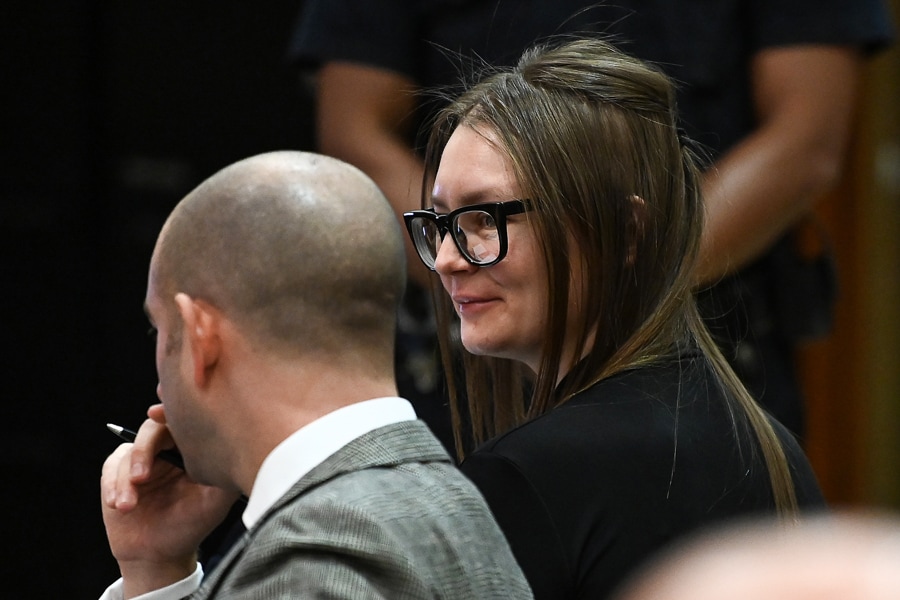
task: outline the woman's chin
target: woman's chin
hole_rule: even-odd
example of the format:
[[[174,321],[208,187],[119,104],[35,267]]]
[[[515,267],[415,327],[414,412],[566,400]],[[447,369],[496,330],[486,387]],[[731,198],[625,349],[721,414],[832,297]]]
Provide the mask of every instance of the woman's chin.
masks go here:
[[[490,343],[485,340],[472,336],[467,336],[463,335],[461,340],[464,347],[471,354],[479,356],[498,356],[502,355],[502,350],[495,344]]]
[[[496,340],[487,340],[480,338],[462,336],[462,343],[465,349],[470,353],[478,356],[500,358],[515,360],[520,360],[521,358],[518,352],[508,344],[501,343]]]

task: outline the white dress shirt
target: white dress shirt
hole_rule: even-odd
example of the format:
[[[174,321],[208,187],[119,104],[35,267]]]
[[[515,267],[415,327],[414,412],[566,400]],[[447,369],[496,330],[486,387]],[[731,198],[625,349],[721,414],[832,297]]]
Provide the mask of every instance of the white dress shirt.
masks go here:
[[[418,418],[409,402],[399,397],[384,397],[352,404],[329,413],[298,430],[276,446],[264,460],[254,482],[242,520],[248,530],[254,526],[262,515],[298,481],[320,463],[353,440],[380,427]],[[133,600],[179,600],[199,589],[203,575],[202,566],[198,563],[196,571],[190,576],[166,587],[137,596]],[[100,600],[124,600],[121,578],[106,589]]]

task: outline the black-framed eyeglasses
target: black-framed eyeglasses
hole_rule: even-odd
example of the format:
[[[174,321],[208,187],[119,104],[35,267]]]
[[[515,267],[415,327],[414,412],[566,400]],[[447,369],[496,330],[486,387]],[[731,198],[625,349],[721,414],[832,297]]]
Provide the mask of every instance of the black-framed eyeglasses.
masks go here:
[[[465,260],[471,264],[483,267],[495,264],[504,258],[507,252],[508,242],[506,223],[507,216],[523,213],[530,209],[527,200],[517,199],[503,202],[476,204],[459,208],[447,214],[437,214],[433,209],[417,210],[404,213],[404,219],[410,236],[421,260],[429,269],[434,270],[437,256],[444,238],[449,233],[458,250]]]

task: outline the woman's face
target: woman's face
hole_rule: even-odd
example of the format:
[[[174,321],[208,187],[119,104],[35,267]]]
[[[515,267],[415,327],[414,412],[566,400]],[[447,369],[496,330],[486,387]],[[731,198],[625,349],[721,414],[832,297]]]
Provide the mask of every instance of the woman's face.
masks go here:
[[[536,372],[540,362],[548,300],[547,278],[534,231],[528,223],[526,213],[507,216],[508,252],[504,259],[490,267],[477,267],[467,262],[448,238],[441,244],[435,266],[460,318],[462,344],[473,354],[520,360]],[[444,214],[461,207],[488,202],[501,202],[523,198],[507,155],[500,150],[493,132],[489,128],[459,126],[451,136],[443,152],[433,188],[433,204],[437,213]]]

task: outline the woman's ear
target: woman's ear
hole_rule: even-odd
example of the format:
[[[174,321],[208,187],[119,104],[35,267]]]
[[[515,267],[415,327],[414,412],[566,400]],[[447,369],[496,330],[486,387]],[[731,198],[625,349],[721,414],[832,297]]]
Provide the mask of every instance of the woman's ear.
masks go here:
[[[214,367],[219,358],[221,341],[218,330],[220,317],[217,311],[204,302],[192,298],[184,293],[178,293],[174,298],[183,322],[182,340],[190,357],[195,384],[203,388],[208,382],[210,369]]]

